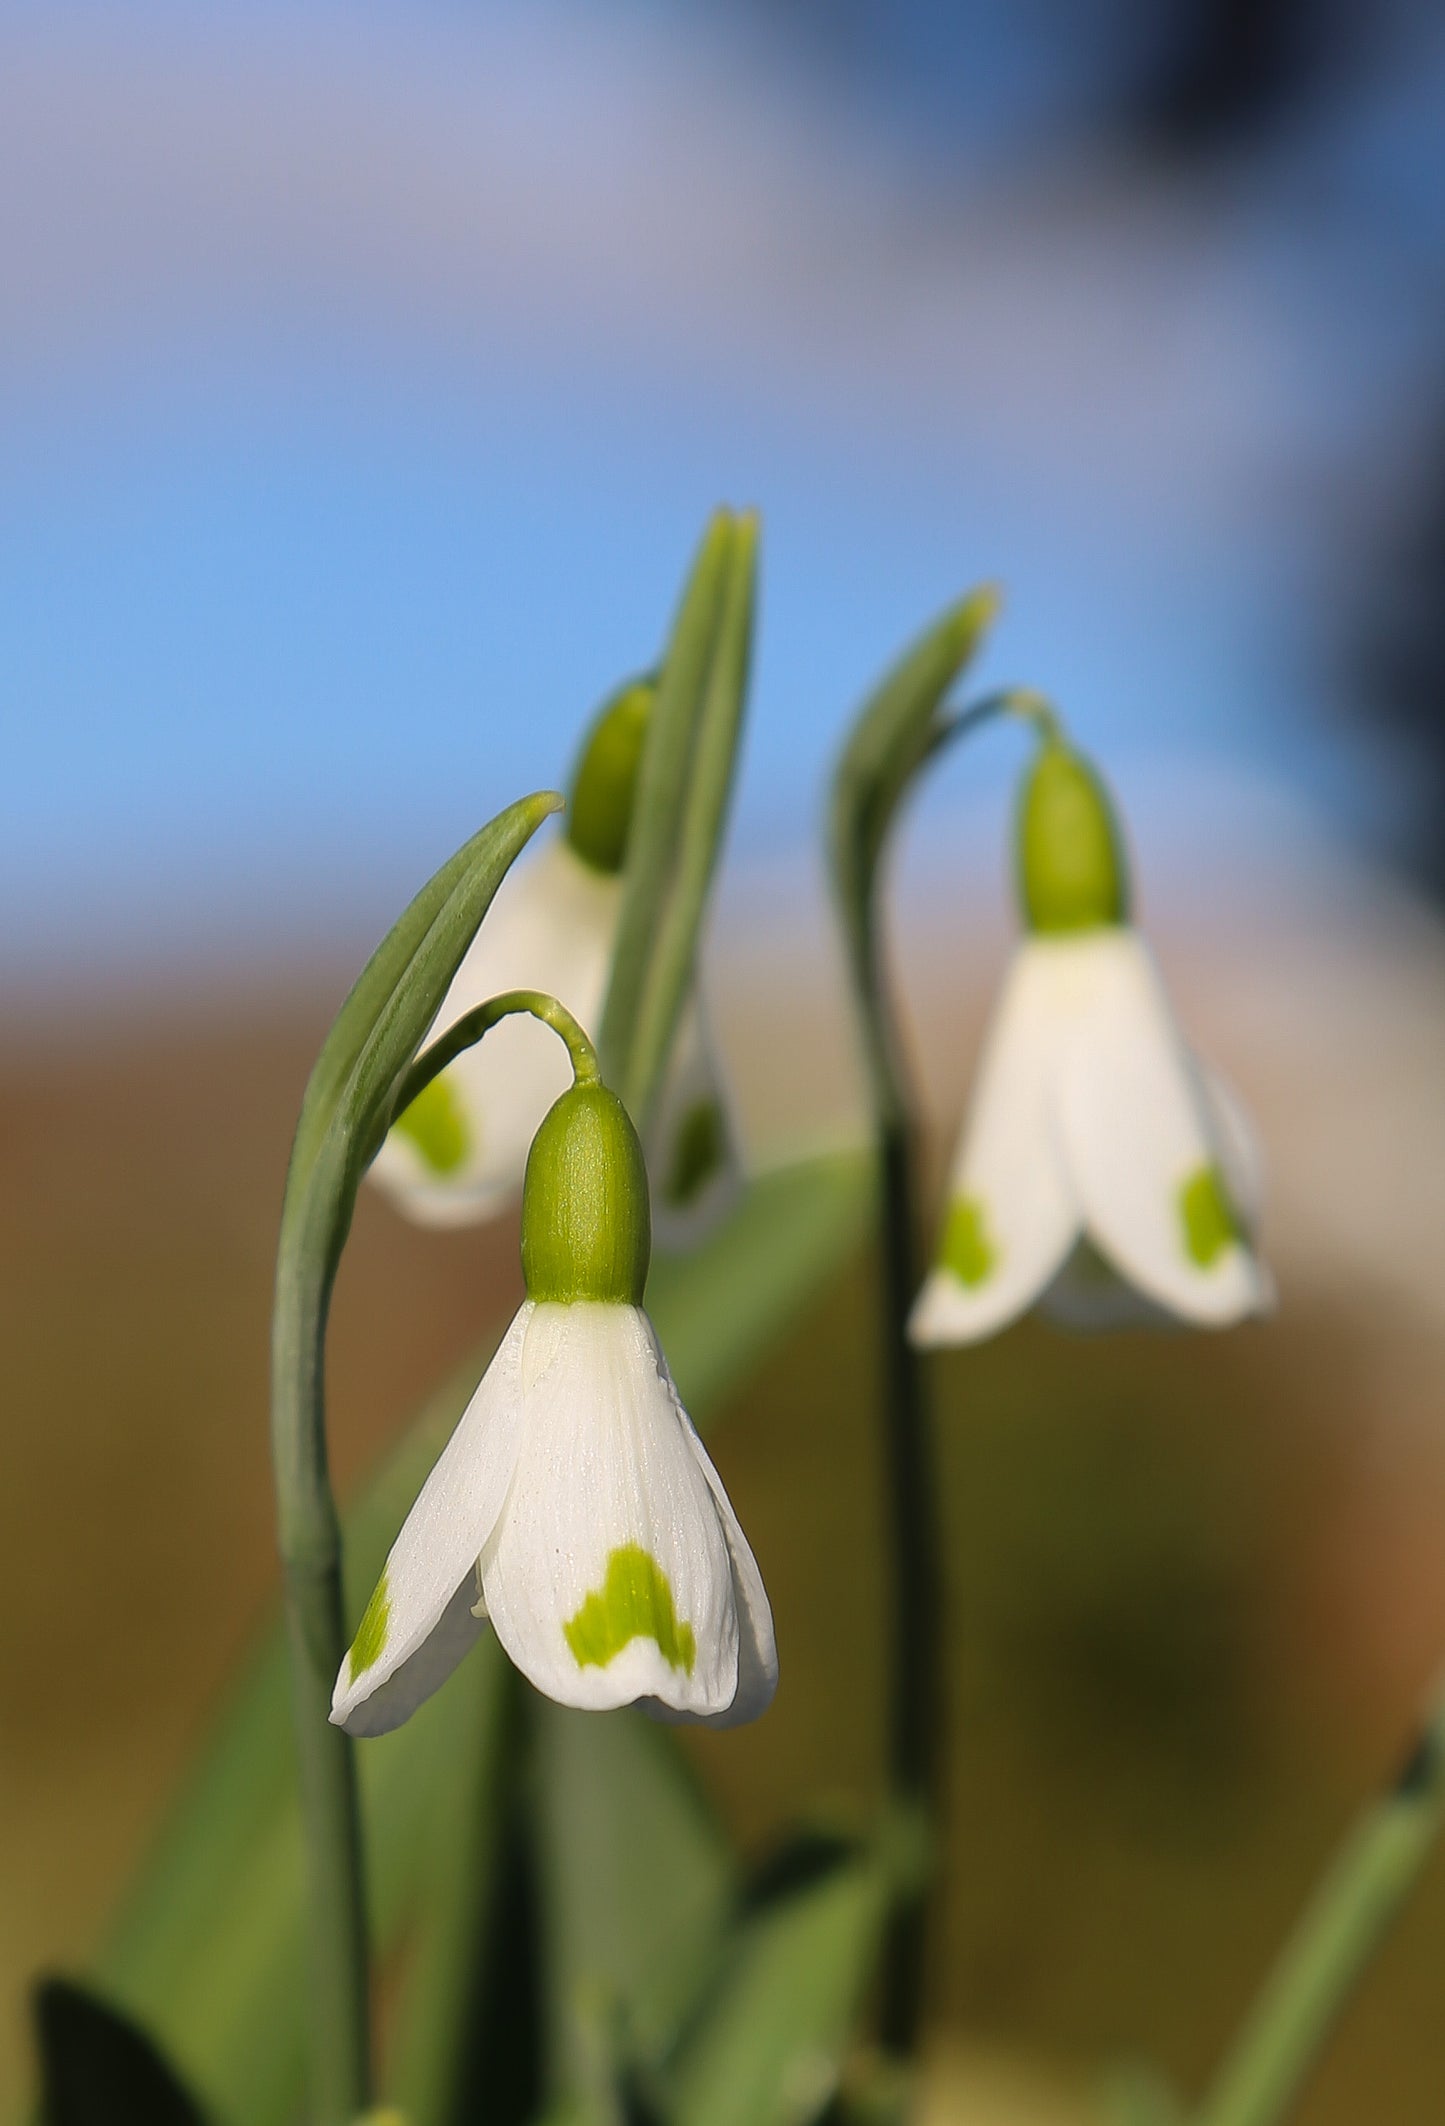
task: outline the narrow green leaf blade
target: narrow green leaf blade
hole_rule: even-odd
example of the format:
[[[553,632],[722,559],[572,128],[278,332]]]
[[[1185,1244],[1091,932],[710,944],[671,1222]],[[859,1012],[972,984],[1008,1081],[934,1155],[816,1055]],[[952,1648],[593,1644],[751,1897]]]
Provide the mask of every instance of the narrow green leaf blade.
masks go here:
[[[633,1711],[600,1717],[538,1702],[534,1708],[539,1839],[542,1854],[553,2062],[561,2092],[586,2086],[592,2067],[591,2028],[618,2029],[628,2058],[660,2062],[715,1954],[737,1890],[737,1871],[725,1834],[690,1774],[671,1734]]]
[[[634,1114],[649,1115],[661,1090],[666,1064],[683,1007],[692,988],[700,931],[720,850],[737,769],[740,736],[748,688],[756,593],[758,525],[754,513],[736,519],[717,621],[715,641],[681,804],[676,868],[659,906],[655,944],[647,968],[622,1092]]]
[[[462,1725],[449,1744],[456,1754],[459,1776],[444,1782],[428,1815],[425,1841],[409,1896],[411,1944],[397,2014],[387,2085],[408,2126],[454,2126],[457,2093],[468,2068],[469,2041],[479,1991],[496,1983],[498,1962],[513,1949],[492,1939],[501,1889],[499,1845],[509,1809],[515,1805],[512,1771],[519,1696],[516,1674],[492,1650],[480,1673],[453,1693]]]
[[[605,1076],[626,1096],[638,1017],[660,926],[663,906],[677,858],[684,795],[731,570],[735,530],[730,511],[717,510],[709,522],[689,573],[662,665],[639,776],[610,981],[601,1024],[599,1044]]]
[[[998,593],[984,586],[954,602],[916,638],[873,689],[854,722],[835,770],[830,802],[829,851],[834,886],[856,963],[866,961],[870,950],[871,902],[874,872],[898,803],[915,768],[927,751],[930,732],[948,690],[971,660],[998,608]]]
[[[452,977],[511,862],[544,819],[562,806],[557,792],[539,792],[508,807],[462,846],[418,893],[372,955],[344,1001],[310,1076],[298,1124],[293,1167],[302,1178],[340,1115],[355,1111],[359,1100],[390,1087],[410,1060],[440,1005]]]
[[[203,2126],[203,2112],[149,2035],[93,1991],[61,1979],[46,1979],[36,1989],[34,2010],[42,2079],[42,2126]]]
[[[890,1899],[890,1877],[880,1857],[867,1849],[841,1855],[796,1887],[770,1898],[741,1923],[710,1998],[679,2051],[668,2076],[672,2111],[678,2126],[799,2126],[818,2117],[833,2094],[874,1966]]]
[[[762,1359],[861,1248],[876,1203],[873,1161],[868,1153],[846,1152],[772,1170],[753,1178],[730,1216],[691,1255],[656,1258],[648,1283],[647,1302],[686,1408],[704,1433],[728,1398],[745,1383]]]

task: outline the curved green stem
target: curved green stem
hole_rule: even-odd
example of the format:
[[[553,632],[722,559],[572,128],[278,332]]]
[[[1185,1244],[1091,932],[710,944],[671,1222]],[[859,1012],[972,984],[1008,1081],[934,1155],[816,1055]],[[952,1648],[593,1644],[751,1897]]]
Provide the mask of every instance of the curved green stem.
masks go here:
[[[276,1468],[279,1545],[283,1562],[301,1812],[306,1838],[312,1985],[312,2095],[317,2126],[341,2126],[365,2109],[371,2095],[366,1928],[359,1806],[354,1753],[349,1737],[329,1723],[332,1686],[345,1639],[342,1608],[340,1533],[327,1470],[322,1412],[325,1329],[335,1268],[324,1198],[315,1196],[299,1219],[282,1218],[272,1331],[272,1434]]]
[[[915,1189],[914,1109],[887,983],[878,890],[880,867],[898,812],[918,773],[942,745],[1002,713],[1040,713],[1030,697],[998,694],[949,717],[942,705],[997,611],[998,594],[986,586],[955,602],[886,674],[857,717],[834,772],[829,821],[829,862],[854,980],[879,1159],[882,1225],[878,1260],[883,1372],[882,1445],[891,1589],[887,1762],[890,1802],[915,1849],[928,1842],[941,1813],[943,1700],[940,1539],[921,1362],[907,1337],[907,1323],[921,1265]],[[897,1896],[885,1945],[881,1977],[880,2036],[886,2049],[905,2060],[916,2053],[922,2020],[929,1903],[926,1869]]]
[[[944,717],[933,729],[919,765],[924,765],[954,743],[1000,717],[1009,717],[1031,724],[1044,742],[1056,742],[1064,736],[1063,720],[1047,697],[1033,689],[1011,687],[998,690]]]
[[[1281,1953],[1194,2118],[1194,2126],[1276,2126],[1290,2116],[1333,2027],[1419,1876],[1445,1821],[1445,1687],[1441,1687],[1399,1774],[1357,1821]]]
[[[437,1040],[424,1050],[403,1077],[391,1112],[399,1116],[457,1056],[475,1044],[505,1017],[520,1014],[531,1015],[559,1035],[569,1050],[577,1085],[599,1083],[600,1069],[596,1048],[573,1014],[554,997],[541,991],[515,990],[499,994],[463,1014]]]

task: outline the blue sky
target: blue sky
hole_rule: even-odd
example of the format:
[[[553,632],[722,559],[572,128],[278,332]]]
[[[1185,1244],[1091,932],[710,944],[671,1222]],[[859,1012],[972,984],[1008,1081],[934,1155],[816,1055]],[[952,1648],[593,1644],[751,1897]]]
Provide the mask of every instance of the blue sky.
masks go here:
[[[985,673],[1049,688],[1119,774],[1196,760],[1284,778],[1363,823],[1395,801],[1389,774],[1322,717],[1314,609],[1349,550],[1339,539],[1404,478],[1433,355],[1421,269],[1439,243],[1404,141],[1427,137],[1430,103],[1385,84],[1369,108],[1229,191],[1153,188],[1101,161],[987,157],[945,180],[857,106],[640,10],[616,10],[608,37],[573,9],[493,7],[468,20],[440,11],[240,13],[0,9],[0,273],[15,299],[0,357],[0,696],[9,765],[0,790],[0,977],[48,985],[364,941],[452,845],[519,790],[557,779],[592,702],[655,650],[702,517],[716,499],[758,503],[765,514],[765,599],[736,846],[741,857],[811,834],[839,724],[879,665],[944,600],[981,575],[1005,580],[1009,605]],[[1331,211],[1301,215],[1299,185],[1326,170]],[[1366,209],[1384,188],[1398,243],[1381,247]]]

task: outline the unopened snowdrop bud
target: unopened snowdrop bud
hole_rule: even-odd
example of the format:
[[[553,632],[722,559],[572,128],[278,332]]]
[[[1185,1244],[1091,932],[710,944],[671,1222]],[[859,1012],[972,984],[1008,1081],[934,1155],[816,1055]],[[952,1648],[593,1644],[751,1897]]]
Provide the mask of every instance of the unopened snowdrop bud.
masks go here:
[[[972,1342],[995,1332],[1037,1302],[1075,1327],[1170,1317],[1219,1326],[1267,1308],[1273,1290],[1252,1246],[1258,1164],[1239,1107],[1193,1056],[1179,1033],[1148,947],[1131,925],[1127,863],[1113,806],[1096,771],[1066,741],[1046,704],[1029,704],[1045,735],[1023,783],[1017,818],[1017,869],[1027,933],[1018,948],[986,1038],[976,1087],[956,1157],[935,1264],[912,1313],[911,1337],[923,1345]]]
[[[648,1184],[641,1144],[621,1099],[600,1083],[578,1083],[553,1105],[536,1136],[527,1161],[521,1220],[522,1265],[528,1297],[539,1302],[602,1301],[641,1306],[651,1253],[651,1222]]]
[[[771,1613],[757,1566],[720,1480],[682,1406],[642,1300],[650,1255],[649,1191],[642,1150],[623,1103],[597,1079],[595,1055],[580,1028],[552,999],[500,998],[499,1008],[532,1010],[568,1040],[578,1077],[544,1119],[528,1158],[522,1210],[522,1254],[527,1296],[398,1537],[336,1682],[331,1719],[359,1735],[395,1728],[448,1675],[489,1622],[513,1661],[541,1691],[563,1704],[598,1710],[639,1702],[657,1717],[729,1725],[757,1717],[774,1695],[777,1663]]]
[[[1043,742],[1021,788],[1017,823],[1017,857],[1020,897],[1028,928],[1040,934],[1067,934],[1128,921],[1129,901],[1127,863],[1117,819],[1107,791],[1092,765],[1056,734]]]

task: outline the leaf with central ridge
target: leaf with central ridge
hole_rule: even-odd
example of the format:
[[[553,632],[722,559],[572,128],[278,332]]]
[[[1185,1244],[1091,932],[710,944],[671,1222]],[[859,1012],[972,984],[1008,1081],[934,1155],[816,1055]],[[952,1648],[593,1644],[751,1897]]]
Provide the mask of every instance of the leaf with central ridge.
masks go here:
[[[740,1922],[727,1946],[722,1965],[667,2071],[668,2109],[677,2126],[800,2126],[819,2117],[835,2090],[873,1972],[890,1900],[890,1876],[881,1855],[870,1849],[800,1840],[795,1864]]]
[[[828,851],[831,880],[848,947],[851,971],[865,1009],[871,1010],[875,974],[874,897],[877,868],[900,804],[939,727],[939,713],[949,689],[975,654],[999,604],[996,592],[982,587],[959,599],[925,629],[881,679],[857,715],[835,768],[829,802]]]

